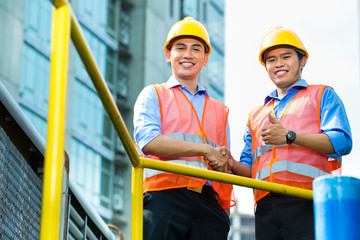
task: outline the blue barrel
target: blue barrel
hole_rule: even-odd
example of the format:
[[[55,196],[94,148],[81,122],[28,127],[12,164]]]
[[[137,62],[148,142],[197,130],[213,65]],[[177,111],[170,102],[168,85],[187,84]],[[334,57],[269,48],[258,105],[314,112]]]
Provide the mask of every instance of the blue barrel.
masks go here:
[[[342,176],[324,176],[315,179],[313,183],[314,214],[315,216],[315,230],[316,240],[338,240],[342,239],[351,240],[360,240],[360,179],[354,177]]]

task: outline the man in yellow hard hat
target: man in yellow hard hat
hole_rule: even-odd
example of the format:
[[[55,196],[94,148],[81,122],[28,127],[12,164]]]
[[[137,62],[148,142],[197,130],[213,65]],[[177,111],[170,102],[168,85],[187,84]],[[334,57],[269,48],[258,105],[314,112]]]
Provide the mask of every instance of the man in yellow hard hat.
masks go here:
[[[349,154],[352,148],[352,137],[348,119],[342,101],[331,87],[322,85],[309,85],[301,76],[302,71],[306,64],[309,55],[299,37],[291,30],[277,26],[265,36],[261,45],[259,57],[260,62],[265,68],[276,89],[267,96],[263,105],[256,108],[250,113],[244,137],[245,145],[240,158],[240,162],[234,161],[231,170],[234,174],[249,176],[255,179],[312,190],[312,181],[317,177],[324,175],[332,174],[341,170],[341,156]],[[255,189],[254,194],[256,206],[255,215],[256,240],[269,240],[314,239],[314,224],[313,201],[269,192]]]
[[[221,103],[209,97],[205,88],[198,83],[198,78],[203,66],[207,64],[211,49],[209,36],[204,26],[189,16],[173,25],[169,32],[164,48],[166,60],[171,64],[172,75],[167,82],[145,87],[139,95],[134,108],[134,134],[136,143],[145,157],[163,161],[205,169],[210,169],[207,163],[217,163],[215,171],[229,172],[229,158],[222,155],[219,149],[223,147],[227,148],[229,144],[228,108]],[[150,169],[144,169],[144,239],[208,239],[227,239],[230,223],[227,212],[235,203],[232,185]]]

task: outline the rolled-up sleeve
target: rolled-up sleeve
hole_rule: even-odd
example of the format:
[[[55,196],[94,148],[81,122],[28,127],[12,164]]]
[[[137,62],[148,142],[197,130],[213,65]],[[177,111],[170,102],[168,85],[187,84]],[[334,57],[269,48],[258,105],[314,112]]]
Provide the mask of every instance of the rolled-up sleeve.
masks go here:
[[[352,149],[352,138],[350,126],[346,112],[345,107],[342,101],[333,89],[328,87],[324,90],[323,95],[321,100],[320,111],[321,112],[320,121],[321,131],[328,136],[336,153],[332,154],[327,154],[327,156],[332,157],[338,157],[349,154]]]
[[[138,97],[134,106],[134,115],[133,119],[134,131],[134,137],[137,144],[141,150],[151,141],[156,137],[161,134],[161,117],[159,107],[159,101],[155,89],[151,86],[146,86],[141,92]]]
[[[245,132],[243,137],[244,141],[245,144],[240,157],[240,161],[239,162],[244,164],[251,168],[252,168],[252,158],[251,153],[252,139],[251,134],[248,125],[248,123],[245,128]]]

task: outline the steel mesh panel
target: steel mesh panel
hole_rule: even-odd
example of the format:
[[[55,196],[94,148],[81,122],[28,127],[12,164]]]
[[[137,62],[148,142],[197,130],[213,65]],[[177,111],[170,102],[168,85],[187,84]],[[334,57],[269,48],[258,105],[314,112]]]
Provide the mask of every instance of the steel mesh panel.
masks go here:
[[[0,239],[24,239],[35,240],[39,239],[40,224],[41,202],[42,182],[28,164],[21,154],[14,145],[1,127],[0,128]]]

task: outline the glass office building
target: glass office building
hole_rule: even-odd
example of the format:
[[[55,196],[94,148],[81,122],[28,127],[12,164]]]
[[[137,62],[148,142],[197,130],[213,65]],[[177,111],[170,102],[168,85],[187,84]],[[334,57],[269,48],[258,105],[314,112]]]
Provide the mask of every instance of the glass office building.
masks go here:
[[[71,142],[66,146],[70,157],[70,176],[83,189],[85,194],[106,220],[110,221],[112,217],[112,210],[111,198],[113,190],[122,194],[122,174],[115,175],[115,153],[123,151],[119,141],[115,141],[115,134],[110,121],[104,110],[91,81],[75,51],[69,54],[75,56],[74,60],[70,60],[69,72],[73,73],[69,77],[68,100],[68,112],[67,131],[70,135],[66,138]],[[24,38],[21,69],[21,78],[19,86],[19,103],[41,134],[46,137],[46,124],[49,88],[49,69],[52,6],[51,2],[46,0],[27,0],[25,5],[24,30]],[[126,65],[122,64],[117,54],[119,46],[117,36],[121,34],[115,31],[115,17],[121,13],[116,11],[116,1],[85,0],[78,0],[76,4],[75,12],[100,71],[104,77],[114,98],[119,97],[126,98],[127,76],[118,77],[117,74],[123,74],[127,72]],[[112,183],[115,176],[119,180],[118,184],[120,189],[113,188]],[[121,38],[123,44],[128,43],[129,33],[128,31],[126,36]],[[117,209],[122,210],[123,206],[118,205]],[[122,86],[117,88],[117,84]]]
[[[209,31],[212,47],[212,52],[209,62],[200,75],[200,81],[208,90],[210,95],[220,101],[224,101],[224,0],[69,0],[70,5],[78,20],[98,67],[104,78],[120,111],[131,136],[133,131],[132,122],[133,106],[137,96],[143,87],[150,84],[164,82],[170,77],[171,71],[170,65],[165,61],[163,49],[167,33],[172,25],[186,16],[190,16],[204,24]],[[65,147],[70,159],[70,178],[82,189],[85,196],[93,205],[106,222],[115,224],[123,231],[126,239],[130,239],[131,197],[131,164],[98,97],[93,85],[72,43],[69,54]],[[49,93],[50,51],[52,10],[53,6],[50,0],[14,0],[12,1],[0,1],[0,30],[7,33],[0,41],[0,50],[3,54],[0,64],[0,80],[13,96],[41,135],[46,139]]]

